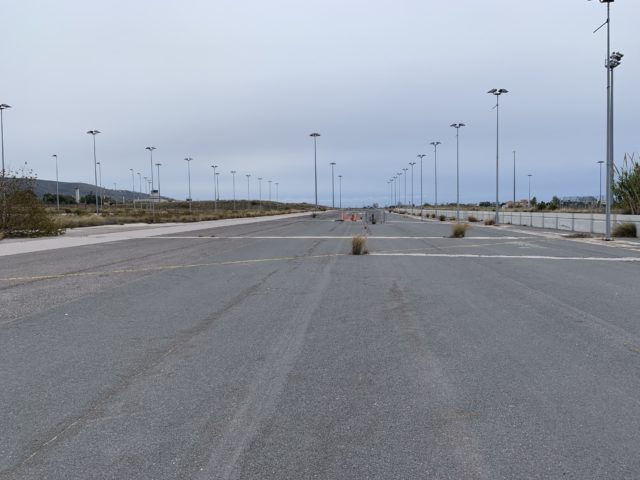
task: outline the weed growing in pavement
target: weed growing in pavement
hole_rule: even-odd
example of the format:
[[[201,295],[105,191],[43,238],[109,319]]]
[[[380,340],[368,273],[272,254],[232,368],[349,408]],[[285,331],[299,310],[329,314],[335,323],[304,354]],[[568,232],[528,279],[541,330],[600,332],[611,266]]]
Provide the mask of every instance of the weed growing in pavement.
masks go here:
[[[451,238],[461,238],[465,237],[467,231],[469,227],[470,226],[466,223],[454,223],[452,226],[452,233]]]
[[[356,235],[352,237],[352,246],[351,253],[354,255],[363,255],[368,253],[366,246],[367,238],[363,235]]]

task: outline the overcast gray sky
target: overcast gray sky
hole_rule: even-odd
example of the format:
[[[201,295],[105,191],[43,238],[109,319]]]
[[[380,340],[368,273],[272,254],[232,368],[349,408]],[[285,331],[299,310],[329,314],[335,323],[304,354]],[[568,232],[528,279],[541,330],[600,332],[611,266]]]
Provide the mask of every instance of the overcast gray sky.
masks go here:
[[[280,200],[313,202],[313,143],[308,133],[318,131],[318,173],[320,202],[331,204],[331,161],[336,162],[336,175],[343,175],[343,205],[388,201],[388,179],[424,152],[424,201],[433,202],[433,149],[428,143],[438,139],[438,185],[440,202],[455,201],[455,130],[448,126],[454,121],[468,124],[460,132],[460,190],[463,203],[493,199],[495,187],[495,98],[486,93],[491,87],[506,88],[511,92],[501,98],[501,201],[512,198],[512,150],[517,150],[517,197],[527,198],[527,173],[532,173],[533,194],[545,200],[554,195],[598,194],[598,160],[604,159],[605,129],[605,30],[592,33],[606,18],[606,6],[584,0],[322,0],[191,0],[177,1],[0,0],[3,22],[0,32],[0,102],[12,105],[4,114],[6,163],[13,169],[27,163],[42,179],[56,179],[52,154],[60,156],[60,180],[94,182],[90,128],[104,132],[96,138],[104,185],[132,188],[129,167],[149,176],[148,144],[157,147],[153,160],[161,163],[161,193],[178,199],[187,197],[187,156],[191,157],[193,199],[207,199],[213,196],[213,163],[220,166],[221,197],[231,197],[231,170],[237,170],[237,197],[246,198],[246,173],[251,174],[252,197],[257,197],[257,177],[263,177],[263,198],[268,180],[280,182]],[[625,53],[622,66],[615,70],[616,120],[616,163],[621,163],[624,152],[639,151],[640,1],[618,0],[612,5],[612,49]],[[414,192],[419,203],[419,163],[414,170]]]

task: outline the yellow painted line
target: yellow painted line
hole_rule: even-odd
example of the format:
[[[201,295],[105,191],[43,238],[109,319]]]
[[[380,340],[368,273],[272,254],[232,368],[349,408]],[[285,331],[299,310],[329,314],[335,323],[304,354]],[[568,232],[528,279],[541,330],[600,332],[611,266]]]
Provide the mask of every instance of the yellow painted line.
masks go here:
[[[103,271],[78,272],[70,273],[52,274],[18,277],[10,277],[0,278],[0,282],[23,281],[32,281],[56,279],[79,277],[101,276],[105,275],[137,273],[155,272],[169,270],[222,266],[248,264],[246,265],[270,262],[286,261],[304,259],[312,259],[333,257],[347,255],[345,254],[326,254],[324,255],[296,256],[288,257],[278,257],[262,259],[257,259],[239,260],[209,263],[185,264],[157,266]]]

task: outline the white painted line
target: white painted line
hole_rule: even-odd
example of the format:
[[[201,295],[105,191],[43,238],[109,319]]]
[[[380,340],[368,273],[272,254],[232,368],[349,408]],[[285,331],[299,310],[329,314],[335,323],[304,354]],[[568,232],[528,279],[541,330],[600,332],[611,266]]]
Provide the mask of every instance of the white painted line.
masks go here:
[[[640,257],[571,257],[553,256],[531,255],[505,255],[483,254],[446,254],[414,253],[370,252],[369,255],[374,256],[397,256],[420,257],[447,258],[467,258],[490,259],[503,259],[526,260],[550,260],[581,261],[616,262],[640,262]]]
[[[348,236],[174,236],[148,237],[155,239],[205,239],[209,240],[216,239],[272,239],[276,240],[285,239],[309,239],[313,240],[334,239],[350,239],[354,236],[350,235]],[[504,240],[530,240],[530,237],[469,237],[452,240],[448,237],[440,236],[368,236],[368,240],[422,240],[431,240],[444,239],[451,240],[456,242],[468,240],[489,240],[493,241]]]

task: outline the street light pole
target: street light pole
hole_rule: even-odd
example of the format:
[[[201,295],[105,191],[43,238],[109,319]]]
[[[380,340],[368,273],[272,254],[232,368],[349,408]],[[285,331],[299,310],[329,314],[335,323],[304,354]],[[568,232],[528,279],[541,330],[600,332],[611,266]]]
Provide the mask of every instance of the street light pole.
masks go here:
[[[332,175],[332,208],[335,208],[335,198],[334,179],[334,167],[336,164],[336,162],[330,162]]]
[[[456,128],[456,193],[456,203],[457,205],[456,218],[459,222],[460,219],[459,210],[459,129],[462,127],[467,126],[463,123],[454,123],[449,126]]]
[[[262,177],[258,177],[259,185],[259,207],[260,211],[262,209],[261,196],[261,185]]]
[[[216,186],[217,194],[216,202],[220,200],[220,195],[219,178],[220,174],[221,173],[217,172],[215,174],[215,182]]]
[[[214,210],[217,210],[217,200],[218,196],[217,191],[217,178],[216,169],[219,167],[216,165],[211,165],[212,169],[213,167],[214,175],[213,179],[214,181]]]
[[[495,89],[495,88],[488,91],[487,93],[492,94],[496,97],[496,106],[495,104],[496,112],[496,198],[495,219],[495,223],[499,225],[499,211],[500,207],[499,200],[499,101],[500,95],[508,93],[508,90],[500,88],[501,89]]]
[[[160,176],[160,169],[161,163],[155,163],[155,164],[157,168],[157,177],[158,195],[158,202],[160,201],[161,195]]]
[[[514,149],[513,154],[513,208],[515,208],[516,204],[516,152]]]
[[[414,166],[417,162],[408,162],[411,167],[411,204],[412,208],[415,208],[414,195]]]
[[[245,174],[245,175],[247,178],[247,189],[248,193],[247,200],[247,210],[249,210],[250,204],[250,178],[251,174]]]
[[[131,167],[129,170],[130,170],[132,179],[132,193],[135,197],[135,186],[134,171]],[[135,209],[135,203],[133,200],[134,200],[132,197],[132,201],[132,202]]]
[[[190,169],[190,163],[193,159],[191,157],[187,157],[183,159],[187,162],[188,168],[188,192],[189,196],[188,200],[189,204],[189,209],[191,213],[192,210],[192,197],[191,190]]]
[[[342,175],[338,175],[339,181],[339,208],[342,209],[341,200],[341,191]]]
[[[438,201],[437,178],[437,147],[442,143],[438,141],[430,142],[430,144],[434,146],[434,198],[435,202],[434,202],[436,213],[437,214]]]
[[[427,155],[425,154],[420,154],[416,156],[418,157],[416,158],[420,158],[420,197],[421,211],[424,205],[423,194],[423,158]]]
[[[233,190],[233,209],[235,212],[236,208],[236,204],[235,185],[235,174],[238,172],[234,170],[233,169],[230,173],[232,174]]]
[[[599,205],[601,208],[602,204],[602,166],[604,162],[605,161],[601,160],[596,162],[599,164]]]
[[[59,188],[58,169],[58,158],[57,154],[55,154],[51,156],[55,158],[56,178],[56,198],[57,210],[59,210]]]
[[[310,134],[311,137],[313,137],[314,143],[314,168],[315,190],[315,205],[316,211],[318,208],[318,200],[317,177],[317,138],[321,136],[319,135],[321,134],[315,132]]]
[[[142,177],[140,172],[137,172],[137,174],[139,178],[139,194],[142,195]]]
[[[102,186],[101,173],[101,163],[97,161],[98,171],[98,178],[99,178],[98,183],[99,195],[100,199],[100,203],[102,210],[104,207],[104,198]]]
[[[404,203],[405,207],[408,205],[407,200],[407,171],[410,170],[406,167],[402,168],[402,169],[404,173]]]
[[[3,119],[3,113],[5,109],[12,108],[10,105],[4,104],[0,104],[0,140],[1,146],[2,168],[2,177],[5,178],[5,161],[4,142]]]
[[[270,203],[272,198],[271,195],[271,188],[272,180],[268,180],[268,199]]]
[[[401,207],[402,205],[401,184],[401,177],[403,174],[402,172],[398,172],[397,174],[398,178],[398,187],[397,189],[398,203]]]
[[[91,134],[93,138],[94,170],[94,182],[96,186],[96,196],[95,194],[96,202],[96,214],[99,214],[98,191],[97,193],[98,187],[97,170],[96,149],[96,145],[95,136],[101,132],[97,130],[89,130],[86,134]],[[3,166],[3,173],[4,171],[4,164]]]
[[[530,209],[531,207],[531,180],[532,174],[528,174],[528,205]]]
[[[276,187],[276,202],[279,202],[279,182],[274,182],[274,183]]]

